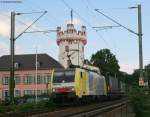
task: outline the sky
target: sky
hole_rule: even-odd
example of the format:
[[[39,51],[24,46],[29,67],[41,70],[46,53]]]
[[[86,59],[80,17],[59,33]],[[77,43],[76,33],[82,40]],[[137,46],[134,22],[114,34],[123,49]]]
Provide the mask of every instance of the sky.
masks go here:
[[[144,66],[150,62],[150,56],[149,52],[150,48],[149,43],[150,43],[149,36],[150,14],[149,16],[150,6],[149,8],[150,2],[149,0],[17,0],[22,2],[17,3],[3,2],[0,0],[0,56],[9,54],[10,50],[10,15],[11,11],[15,11],[17,13],[32,13],[28,14],[16,15],[15,25],[15,34],[16,36],[24,31],[24,29],[28,26],[42,14],[33,12],[40,12],[47,11],[47,13],[27,31],[48,30],[56,30],[57,26],[61,26],[63,30],[66,29],[66,25],[70,20],[70,12],[73,8],[73,15],[74,25],[78,31],[83,24],[87,27],[87,44],[85,47],[85,58],[90,59],[92,54],[96,52],[101,49],[106,48],[110,49],[113,54],[115,54],[120,66],[120,70],[128,73],[132,73],[136,69],[139,67],[138,43],[138,39],[137,35],[131,33],[124,29],[120,27],[115,27],[111,29],[99,30],[97,31],[91,27],[116,26],[116,24],[106,18],[93,9],[97,9],[107,15],[114,19],[123,25],[131,29],[136,32],[138,32],[137,17],[137,9],[128,9],[129,7],[136,6],[141,3],[142,7],[142,18],[143,40],[143,58]],[[38,49],[38,53],[47,53],[58,61],[58,56],[59,52],[58,47],[56,43],[56,32],[52,32],[48,33],[25,33],[15,41],[15,54],[32,54],[36,52],[36,48]],[[2,0],[7,1],[9,0]],[[8,1],[14,1],[10,0]]]

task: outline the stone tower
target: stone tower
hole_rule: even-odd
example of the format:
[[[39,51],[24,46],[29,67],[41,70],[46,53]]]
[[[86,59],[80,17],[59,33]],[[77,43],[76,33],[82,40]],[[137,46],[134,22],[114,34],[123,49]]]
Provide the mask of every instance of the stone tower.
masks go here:
[[[66,68],[70,65],[70,61],[73,65],[76,65],[83,66],[84,58],[84,46],[86,45],[87,41],[86,28],[85,26],[81,26],[81,30],[77,31],[72,23],[68,24],[67,25],[67,29],[64,31],[61,30],[61,27],[57,27],[57,44],[59,47],[59,62]]]

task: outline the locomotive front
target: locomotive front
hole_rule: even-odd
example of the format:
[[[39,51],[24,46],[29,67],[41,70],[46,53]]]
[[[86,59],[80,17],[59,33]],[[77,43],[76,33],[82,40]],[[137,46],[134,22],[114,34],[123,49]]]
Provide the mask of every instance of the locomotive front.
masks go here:
[[[60,102],[69,101],[70,99],[74,99],[75,97],[75,82],[74,84],[75,78],[75,69],[65,69],[67,70],[62,69],[60,70],[54,70],[52,77],[52,79],[51,84],[52,82],[51,91],[51,98],[53,101]]]

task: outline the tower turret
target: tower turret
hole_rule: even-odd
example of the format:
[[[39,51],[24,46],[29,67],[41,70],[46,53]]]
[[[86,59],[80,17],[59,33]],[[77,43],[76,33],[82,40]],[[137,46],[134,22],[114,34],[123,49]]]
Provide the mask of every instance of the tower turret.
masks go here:
[[[62,65],[66,68],[69,66],[70,62],[70,59],[73,65],[76,65],[83,66],[84,58],[84,46],[86,45],[87,41],[86,28],[85,26],[81,26],[81,30],[77,31],[74,27],[74,24],[70,23],[72,24],[67,24],[67,29],[63,31],[62,32],[61,27],[57,27],[57,44],[59,47],[59,60]],[[68,58],[69,57],[71,58]]]

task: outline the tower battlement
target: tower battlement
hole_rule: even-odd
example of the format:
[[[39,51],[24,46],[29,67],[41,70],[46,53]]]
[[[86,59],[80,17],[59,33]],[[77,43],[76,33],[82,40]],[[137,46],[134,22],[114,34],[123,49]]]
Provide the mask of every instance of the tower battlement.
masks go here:
[[[86,31],[86,27],[85,26],[81,26],[81,30],[78,31],[75,29],[73,24],[67,24],[67,29],[64,31],[61,30],[61,27],[57,27],[57,42],[58,46],[62,41],[81,41],[85,44],[84,45],[87,43],[86,38],[87,38]]]

